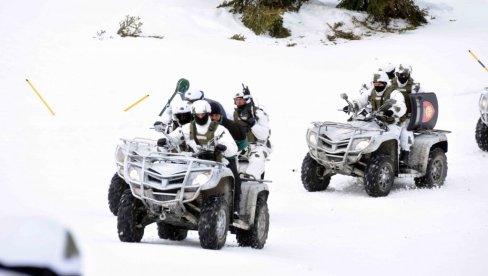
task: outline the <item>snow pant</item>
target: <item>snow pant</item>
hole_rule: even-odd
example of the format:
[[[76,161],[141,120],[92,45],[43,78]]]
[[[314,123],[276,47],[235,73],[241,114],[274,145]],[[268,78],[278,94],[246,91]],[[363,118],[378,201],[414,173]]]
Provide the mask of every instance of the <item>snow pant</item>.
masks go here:
[[[408,151],[410,151],[413,145],[414,141],[414,136],[413,131],[406,130],[409,123],[409,118],[402,123],[400,125],[401,129],[399,143],[400,141],[400,146],[401,150]]]
[[[227,159],[228,161],[227,167],[231,170],[234,176],[234,202],[233,206],[234,206],[233,210],[239,212],[239,208],[241,192],[241,181],[239,175],[239,173],[237,167],[237,158],[232,158],[234,159]]]
[[[265,171],[265,162],[270,150],[266,146],[258,144],[249,144],[244,154],[248,159],[249,163],[245,171],[240,171],[254,177],[256,179],[261,179],[261,177]]]

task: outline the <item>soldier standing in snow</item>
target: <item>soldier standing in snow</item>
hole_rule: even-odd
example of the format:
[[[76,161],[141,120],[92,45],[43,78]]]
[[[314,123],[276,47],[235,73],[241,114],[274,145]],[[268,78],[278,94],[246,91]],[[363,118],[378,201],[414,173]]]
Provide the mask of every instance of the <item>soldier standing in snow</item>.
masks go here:
[[[249,163],[247,168],[244,173],[248,176],[258,179],[262,179],[264,176],[266,159],[272,151],[269,140],[270,132],[268,114],[260,107],[255,106],[248,88],[247,87],[243,87],[242,91],[237,92],[234,96],[234,102],[236,107],[233,115],[234,121],[244,128],[246,133],[249,144],[242,154],[248,158]]]
[[[407,108],[406,114],[401,119],[401,126],[402,128],[400,136],[401,153],[400,154],[400,165],[403,167],[409,166],[408,165],[409,154],[414,142],[414,136],[412,131],[407,130],[412,110],[411,111],[410,94],[413,93],[420,93],[424,91],[420,86],[420,84],[415,82],[411,76],[412,68],[410,65],[404,63],[399,65],[396,73],[397,79],[397,90],[402,93],[405,99],[405,103]]]

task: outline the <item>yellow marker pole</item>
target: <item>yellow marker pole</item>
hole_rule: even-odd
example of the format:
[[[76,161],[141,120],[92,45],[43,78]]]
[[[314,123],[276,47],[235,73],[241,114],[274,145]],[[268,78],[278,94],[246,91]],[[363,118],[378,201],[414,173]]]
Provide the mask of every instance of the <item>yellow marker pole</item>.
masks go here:
[[[43,103],[50,112],[53,115],[51,116],[55,116],[55,114],[48,104],[47,103],[42,97],[32,84],[27,78],[26,81],[30,86],[33,90]]]
[[[475,55],[471,50],[468,50],[468,51],[473,57],[473,59],[474,57],[476,61],[477,60],[482,67],[488,72],[488,68],[486,67],[485,66]]]
[[[132,108],[133,107],[138,104],[142,101],[149,97],[149,94],[145,96],[140,99],[125,109],[124,110],[125,112]]]

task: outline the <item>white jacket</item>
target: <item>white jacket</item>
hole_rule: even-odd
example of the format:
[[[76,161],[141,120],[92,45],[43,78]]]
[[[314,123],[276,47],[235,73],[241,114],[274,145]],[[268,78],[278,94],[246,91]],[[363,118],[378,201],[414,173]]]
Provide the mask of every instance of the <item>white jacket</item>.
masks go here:
[[[396,103],[389,109],[393,111],[393,115],[395,118],[395,122],[397,123],[399,122],[399,118],[403,116],[406,112],[407,109],[406,106],[404,97],[402,93],[396,90],[395,90],[390,93],[390,98],[396,100]],[[357,99],[352,102],[356,103],[359,108],[359,109],[363,109],[369,105],[369,98],[373,89],[361,94]],[[386,90],[388,87],[384,89]]]
[[[230,158],[238,154],[238,149],[236,144],[233,138],[227,129],[223,125],[218,125],[214,133],[215,145],[221,144],[226,146],[227,148],[223,153],[224,157]],[[190,137],[190,130],[191,122],[176,129],[169,134],[169,136],[173,142],[180,145],[184,140],[188,146],[191,147],[194,152],[198,152],[199,150],[204,149],[204,145],[198,145],[195,140]],[[196,124],[197,135],[206,135],[211,120],[209,119],[206,125],[200,125]]]

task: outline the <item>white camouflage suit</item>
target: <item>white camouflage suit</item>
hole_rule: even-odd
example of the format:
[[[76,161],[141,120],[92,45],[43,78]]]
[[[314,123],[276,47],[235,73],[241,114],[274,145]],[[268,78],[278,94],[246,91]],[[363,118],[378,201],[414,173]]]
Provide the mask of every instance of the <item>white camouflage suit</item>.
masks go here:
[[[388,125],[389,131],[394,134],[399,141],[402,128],[399,125],[399,119],[406,113],[406,109],[405,100],[403,94],[397,90],[393,90],[388,98],[396,100],[396,103],[389,109],[393,111],[393,115],[395,122]],[[358,106],[359,110],[372,106],[369,100],[371,94],[375,89],[373,88],[363,93],[356,100],[352,101]],[[376,92],[377,97],[381,97],[389,88],[391,84],[386,74],[382,71],[379,71],[374,74],[380,74],[380,78],[379,81],[388,83],[382,93]]]
[[[271,153],[272,149],[266,145],[268,139],[270,134],[269,119],[266,113],[260,108],[255,110],[256,123],[250,130],[257,140],[256,142],[251,142],[245,150],[244,156],[248,157],[249,163],[247,167],[243,172],[240,168],[240,171],[252,176],[260,180],[262,175],[265,171],[265,162],[267,158]]]

